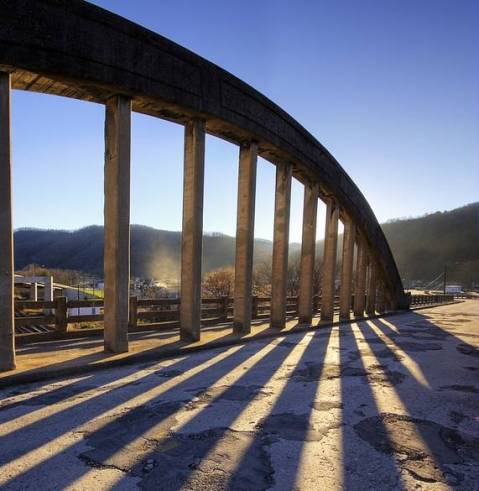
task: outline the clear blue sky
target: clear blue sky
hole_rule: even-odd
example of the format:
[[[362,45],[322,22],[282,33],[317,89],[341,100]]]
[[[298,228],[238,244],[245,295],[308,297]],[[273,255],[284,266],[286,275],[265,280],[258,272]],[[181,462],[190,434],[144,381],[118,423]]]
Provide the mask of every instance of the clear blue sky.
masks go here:
[[[271,1],[121,0],[95,0],[97,4],[161,34],[207,58],[248,82],[291,114],[331,151],[364,193],[380,221],[448,209],[479,200],[479,3],[474,0],[349,0]],[[103,221],[103,109],[100,105],[17,91],[13,94],[13,147],[15,206],[15,227],[73,228]],[[182,127],[141,115],[134,115],[132,134],[132,222],[175,231],[181,229],[182,157]],[[237,147],[208,136],[207,140],[204,229],[235,235]],[[261,160],[258,171],[256,237],[272,238],[274,166]],[[291,241],[301,240],[302,185],[294,183],[291,222]]]

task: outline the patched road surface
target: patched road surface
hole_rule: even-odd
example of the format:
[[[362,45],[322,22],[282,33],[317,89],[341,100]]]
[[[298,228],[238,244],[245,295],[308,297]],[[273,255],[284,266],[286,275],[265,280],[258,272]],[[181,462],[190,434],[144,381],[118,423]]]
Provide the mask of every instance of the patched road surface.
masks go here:
[[[158,363],[105,370],[54,382],[25,385],[0,391],[0,490],[98,490],[109,489],[184,490],[421,490],[479,490],[479,301],[468,302],[347,325],[252,342],[241,346],[204,351]]]

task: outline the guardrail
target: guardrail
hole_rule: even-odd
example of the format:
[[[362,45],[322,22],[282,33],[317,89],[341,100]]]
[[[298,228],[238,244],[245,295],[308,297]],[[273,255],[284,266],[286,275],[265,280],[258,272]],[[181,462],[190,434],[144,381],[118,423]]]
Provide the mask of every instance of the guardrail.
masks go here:
[[[71,313],[72,310],[93,307],[103,309],[103,299],[93,300],[68,300],[64,297],[58,297],[53,302],[21,300],[15,302],[15,309],[16,313],[15,324],[16,328],[28,326],[51,326],[50,331],[66,332],[69,324],[95,322],[103,322],[103,314],[93,314],[75,315]],[[180,298],[141,299],[130,297],[129,324],[130,330],[147,327],[170,328],[179,326],[180,304]],[[202,298],[201,319],[203,325],[211,325],[232,320],[233,312],[233,298],[223,297],[219,298]],[[252,319],[264,319],[270,316],[271,297],[253,296]],[[296,296],[287,297],[286,311],[289,317],[297,315],[298,301]],[[319,312],[320,297],[316,295],[313,299],[315,313]],[[38,329],[36,333],[44,331],[46,329]]]
[[[439,295],[411,295],[410,307],[414,307],[439,304],[451,302],[455,300],[454,295],[437,294]]]
[[[15,322],[16,329],[28,326],[37,326],[35,333],[54,331],[58,333],[64,333],[68,331],[68,324],[98,322],[103,322],[103,313],[95,314],[73,315],[72,310],[91,307],[103,309],[103,299],[75,300],[69,300],[65,297],[58,297],[52,301],[16,301],[15,306],[16,315]],[[138,330],[148,328],[169,329],[179,327],[179,314],[180,298],[140,299],[133,295],[130,299],[129,330]],[[231,321],[233,316],[233,298],[223,297],[219,298],[202,298],[201,319],[203,325],[212,325]],[[454,295],[411,295],[411,307],[434,305],[454,301]],[[253,296],[252,318],[256,320],[270,318],[271,297]],[[287,298],[287,316],[291,318],[297,315],[298,303],[298,297],[291,296]],[[320,312],[321,297],[316,295],[313,299],[313,312],[316,314]],[[335,310],[338,308],[339,297],[335,296]]]

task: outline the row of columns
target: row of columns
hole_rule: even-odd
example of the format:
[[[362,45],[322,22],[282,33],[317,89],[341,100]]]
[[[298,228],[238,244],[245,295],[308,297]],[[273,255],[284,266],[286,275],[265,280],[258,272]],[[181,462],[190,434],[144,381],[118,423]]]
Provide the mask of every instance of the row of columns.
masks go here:
[[[106,103],[105,130],[104,204],[104,347],[107,352],[122,352],[128,349],[129,290],[130,266],[130,177],[131,99],[122,95],[111,97]],[[183,341],[196,341],[200,339],[201,293],[205,135],[205,121],[198,119],[185,123],[184,158],[183,218],[181,256],[181,277],[180,336]],[[0,72],[0,361],[0,369],[9,369],[15,366],[14,339],[12,191],[11,181],[10,132],[10,74]],[[234,331],[244,334],[250,332],[252,312],[252,283],[256,174],[258,147],[256,142],[248,142],[240,146],[239,163],[235,268]],[[366,243],[357,233],[353,221],[343,213],[344,231],[341,272],[340,317],[346,319],[350,316],[353,281],[355,242],[357,242],[353,311],[357,315],[363,315],[365,309],[370,313],[384,304],[384,293],[378,285],[378,273],[369,257]],[[291,163],[283,162],[276,165],[275,208],[272,271],[271,326],[280,329],[285,326],[292,167]],[[317,206],[319,198],[319,185],[306,183],[304,194],[303,225],[298,306],[299,322],[311,324],[313,316],[313,287],[316,241]],[[334,198],[329,198],[327,203],[322,282],[321,319],[327,321],[333,320],[335,295],[336,263],[340,209]],[[371,294],[365,299],[366,286]]]

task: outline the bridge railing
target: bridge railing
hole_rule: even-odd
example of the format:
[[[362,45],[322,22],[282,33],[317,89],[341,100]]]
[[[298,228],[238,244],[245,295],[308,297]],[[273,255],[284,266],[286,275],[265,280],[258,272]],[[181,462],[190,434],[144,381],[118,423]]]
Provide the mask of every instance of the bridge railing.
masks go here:
[[[411,295],[411,301],[410,306],[415,307],[428,305],[432,305],[451,302],[455,300],[454,295],[442,294],[436,294],[434,295]]]
[[[102,323],[104,319],[103,312],[104,303],[102,299],[76,300],[68,300],[64,297],[59,297],[52,301],[39,301],[21,300],[15,302],[15,326],[18,334],[39,334],[53,331],[59,333],[67,332],[69,325],[75,324]],[[138,330],[146,328],[171,329],[180,327],[180,298],[141,299],[135,296],[130,296],[129,330]],[[201,319],[202,325],[208,326],[232,321],[234,314],[234,298],[230,297],[201,298]],[[268,319],[271,314],[271,296],[253,296],[252,303],[252,320]],[[411,307],[434,305],[455,301],[455,295],[435,294],[437,295],[411,295]],[[286,313],[289,319],[298,315],[298,296],[287,296]],[[314,295],[313,300],[313,314],[320,314],[321,295]],[[335,295],[334,300],[334,309],[336,313],[339,309],[340,296]],[[102,313],[96,314],[85,314],[83,310],[90,307]],[[75,314],[75,309],[81,309],[83,314]],[[354,295],[352,295],[351,310],[354,306]],[[99,326],[92,324],[92,326],[102,329],[103,325]]]
[[[15,301],[15,325],[17,333],[22,335],[33,334],[39,334],[54,331],[58,333],[67,332],[69,324],[91,323],[92,327],[104,328],[92,323],[103,323],[104,317],[103,313],[104,303],[103,299],[77,300],[68,300],[64,297],[59,297],[51,301],[41,301],[19,300]],[[167,329],[179,327],[181,298],[140,299],[131,295],[129,309],[129,329],[133,330],[145,328],[162,328]],[[202,325],[213,325],[234,320],[234,297],[220,297],[218,298],[201,298],[201,319]],[[271,296],[252,296],[252,320],[268,319],[271,314]],[[298,316],[298,296],[287,296],[286,315],[290,318]],[[320,312],[321,297],[315,294],[313,301],[315,314]],[[84,314],[85,309],[90,307],[95,310],[100,309],[101,313]],[[335,296],[334,309],[339,310],[339,296]],[[83,314],[75,314],[76,309],[81,310]]]

